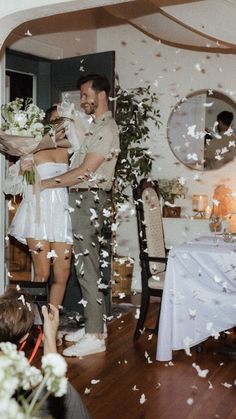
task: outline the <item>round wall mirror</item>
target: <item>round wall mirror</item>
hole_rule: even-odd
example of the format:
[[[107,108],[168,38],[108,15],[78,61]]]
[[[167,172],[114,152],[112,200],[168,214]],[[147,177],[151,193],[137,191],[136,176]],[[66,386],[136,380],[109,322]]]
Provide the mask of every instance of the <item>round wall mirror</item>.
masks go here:
[[[234,132],[234,125],[236,128],[236,103],[229,97],[219,92],[210,89],[195,92],[180,101],[174,108],[168,120],[167,135],[171,150],[179,161],[188,167],[197,170],[207,170],[218,169],[230,161],[232,161],[236,155],[236,129]],[[220,124],[216,117],[221,113],[226,111],[226,116],[232,113],[234,118],[231,124],[223,131],[219,130]]]

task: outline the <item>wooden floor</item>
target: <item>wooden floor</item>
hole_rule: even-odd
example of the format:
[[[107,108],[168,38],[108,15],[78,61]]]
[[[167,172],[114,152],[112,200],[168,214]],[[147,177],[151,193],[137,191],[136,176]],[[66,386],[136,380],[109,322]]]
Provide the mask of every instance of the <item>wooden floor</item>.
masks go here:
[[[155,361],[156,345],[156,336],[151,337],[145,332],[137,343],[133,344],[133,334],[136,321],[134,317],[135,310],[108,324],[107,350],[105,354],[90,355],[82,359],[74,358],[67,358],[69,369],[69,378],[71,382],[81,395],[93,419],[195,419],[209,419],[213,418],[236,419],[236,387],[233,383],[236,379],[236,359],[231,359],[225,355],[221,355],[218,351],[225,341],[215,341],[210,339],[205,343],[203,352],[199,354],[193,349],[191,358],[182,351],[176,351],[172,363],[163,363]],[[152,303],[149,310],[148,325],[154,324],[159,303]],[[208,369],[209,373],[206,378],[200,378],[191,363],[196,363],[202,369]],[[227,338],[227,342],[236,337],[232,334]],[[144,404],[140,403],[140,399],[145,399]],[[93,384],[92,380],[98,380],[97,384]],[[152,363],[147,362],[148,355]]]

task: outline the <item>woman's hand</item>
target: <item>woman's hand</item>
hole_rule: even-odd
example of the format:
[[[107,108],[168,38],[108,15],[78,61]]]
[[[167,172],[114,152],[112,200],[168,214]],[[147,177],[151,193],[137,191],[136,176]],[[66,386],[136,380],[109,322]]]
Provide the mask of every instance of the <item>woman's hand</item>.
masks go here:
[[[42,312],[44,319],[44,324],[43,328],[44,332],[44,354],[51,353],[55,353],[57,352],[56,343],[57,332],[59,324],[59,311],[56,307],[51,304],[49,304],[49,309],[45,306],[42,307]]]
[[[20,169],[19,173],[20,175],[24,175],[25,171],[29,171],[33,168],[34,164],[34,163],[32,155],[28,155],[20,158]]]

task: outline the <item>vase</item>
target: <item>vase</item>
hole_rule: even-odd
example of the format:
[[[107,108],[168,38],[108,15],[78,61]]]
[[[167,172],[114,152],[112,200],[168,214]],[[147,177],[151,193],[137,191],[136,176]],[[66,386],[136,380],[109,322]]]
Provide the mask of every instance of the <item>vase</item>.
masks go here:
[[[179,206],[172,207],[164,205],[163,208],[163,217],[179,218],[181,215],[181,207]]]

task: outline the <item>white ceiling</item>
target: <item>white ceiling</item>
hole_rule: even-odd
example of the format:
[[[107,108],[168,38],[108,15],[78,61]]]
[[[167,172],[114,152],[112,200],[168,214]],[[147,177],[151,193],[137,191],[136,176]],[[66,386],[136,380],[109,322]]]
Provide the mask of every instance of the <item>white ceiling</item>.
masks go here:
[[[67,13],[63,13],[51,16],[29,21],[15,28],[6,41],[6,46],[26,52],[34,52],[37,47],[37,55],[45,54],[46,49],[54,47],[54,58],[62,58],[62,54],[69,39],[75,55],[93,52],[96,48],[96,37],[91,30],[104,26],[113,26],[125,21],[151,37],[162,42],[176,47],[194,50],[203,50],[211,52],[236,53],[236,0],[203,0],[199,1],[169,0],[155,0],[113,1],[95,0],[96,7]],[[26,33],[33,34],[29,37],[30,42],[25,43]]]

